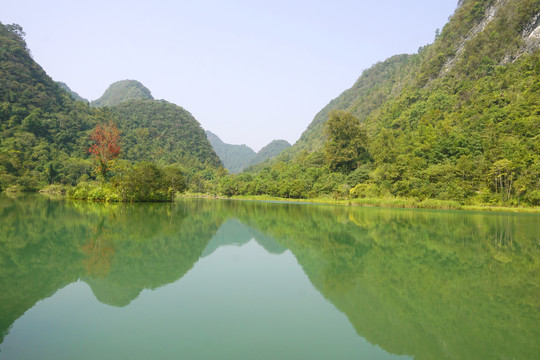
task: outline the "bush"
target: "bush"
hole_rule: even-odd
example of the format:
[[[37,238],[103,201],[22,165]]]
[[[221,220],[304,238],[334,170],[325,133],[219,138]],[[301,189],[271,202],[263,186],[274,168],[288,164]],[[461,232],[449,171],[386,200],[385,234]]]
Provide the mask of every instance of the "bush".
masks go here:
[[[113,202],[135,202],[158,201],[173,201],[176,193],[185,191],[186,185],[183,175],[180,169],[171,166],[163,168],[148,162],[142,162],[133,166],[128,163],[122,164],[110,182],[81,182],[76,187],[69,191],[68,195],[74,199]]]
[[[535,190],[531,191],[528,191],[524,198],[525,201],[529,204],[535,206],[540,206],[540,190]]]
[[[376,185],[377,184],[369,183],[362,183],[357,185],[349,191],[351,197],[354,198],[375,198],[379,196],[379,191]]]

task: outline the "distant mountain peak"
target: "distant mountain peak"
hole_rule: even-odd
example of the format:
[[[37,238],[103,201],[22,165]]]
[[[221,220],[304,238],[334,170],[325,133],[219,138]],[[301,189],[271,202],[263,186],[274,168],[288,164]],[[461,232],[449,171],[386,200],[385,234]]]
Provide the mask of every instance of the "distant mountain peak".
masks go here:
[[[232,173],[238,173],[242,171],[256,155],[255,151],[246,145],[236,145],[224,143],[217,135],[206,129],[206,135],[212,147],[223,163],[225,168]]]
[[[78,93],[72,90],[66,83],[59,81],[55,82],[72,97],[72,99],[79,101],[88,102],[85,98],[81,97]]]
[[[137,80],[122,80],[111,84],[100,98],[91,102],[91,106],[95,107],[112,106],[131,100],[146,99],[154,100],[150,90]]]
[[[265,146],[257,153],[245,144],[239,145],[228,144],[223,142],[217,135],[208,130],[206,130],[207,137],[213,148],[223,163],[225,168],[232,173],[238,173],[242,171],[246,168],[260,163],[267,160],[275,157],[292,145],[285,140],[274,140]]]
[[[251,161],[249,165],[256,165],[265,161],[273,158],[277,156],[282,152],[292,146],[288,141],[280,139],[272,141],[261,149],[257,154],[255,158]]]

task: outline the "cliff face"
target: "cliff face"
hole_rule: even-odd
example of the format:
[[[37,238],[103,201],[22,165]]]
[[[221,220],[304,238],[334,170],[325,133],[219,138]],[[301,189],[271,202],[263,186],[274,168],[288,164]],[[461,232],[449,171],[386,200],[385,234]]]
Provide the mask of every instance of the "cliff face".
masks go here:
[[[486,26],[493,21],[497,14],[503,2],[507,0],[496,0],[494,4],[489,7],[485,10],[485,14],[482,20],[469,31],[466,36],[463,37],[458,41],[456,50],[455,55],[448,59],[447,60],[442,69],[441,74],[442,75],[446,74],[450,69],[452,69],[455,63],[462,55],[467,43],[471,40],[475,38],[478,34],[485,30]],[[459,8],[464,2],[461,0],[458,5]]]
[[[497,25],[489,26],[495,21],[508,20],[515,20],[516,15],[515,11],[509,19],[508,13],[513,6],[513,2],[508,0],[495,0],[491,5],[487,7],[480,22],[472,27],[465,36],[457,41],[455,55],[447,59],[440,74],[445,75],[455,64],[461,58],[468,43],[482,33],[488,31],[490,38],[496,35],[494,29]],[[513,62],[518,58],[525,53],[532,53],[540,47],[540,12],[535,12],[533,7],[532,12],[528,12],[525,17],[525,21],[529,18],[522,30],[521,34],[521,38],[516,49],[505,54],[501,62],[503,64]],[[461,0],[458,4],[458,8],[465,2]],[[520,6],[515,6],[514,10],[519,10]]]
[[[528,25],[524,28],[523,32],[522,37],[525,43],[521,50],[525,52],[531,53],[540,48],[540,12],[533,17]]]

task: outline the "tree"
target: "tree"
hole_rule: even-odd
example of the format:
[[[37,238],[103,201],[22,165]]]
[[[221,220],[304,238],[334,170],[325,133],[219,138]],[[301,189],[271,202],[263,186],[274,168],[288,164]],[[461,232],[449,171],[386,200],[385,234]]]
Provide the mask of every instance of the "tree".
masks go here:
[[[324,149],[326,161],[331,170],[348,173],[356,169],[359,165],[362,159],[367,159],[368,155],[366,148],[367,142],[367,136],[358,119],[349,113],[344,111],[333,111],[330,113],[324,129],[327,139]]]
[[[165,184],[168,188],[168,196],[170,196],[171,200],[174,200],[174,197],[177,192],[183,192],[187,189],[187,185],[182,172],[180,168],[173,166],[168,166],[163,169]]]
[[[25,38],[26,34],[23,30],[23,28],[18,24],[13,23],[15,24],[9,24],[5,25],[6,29],[10,32],[16,36],[19,42],[24,48],[26,50],[28,50],[26,42],[24,38]]]
[[[97,125],[92,133],[91,138],[94,143],[87,151],[93,155],[96,166],[95,171],[105,179],[106,179],[109,171],[111,167],[114,163],[114,159],[119,156],[121,149],[119,142],[120,131],[116,125],[111,121]]]

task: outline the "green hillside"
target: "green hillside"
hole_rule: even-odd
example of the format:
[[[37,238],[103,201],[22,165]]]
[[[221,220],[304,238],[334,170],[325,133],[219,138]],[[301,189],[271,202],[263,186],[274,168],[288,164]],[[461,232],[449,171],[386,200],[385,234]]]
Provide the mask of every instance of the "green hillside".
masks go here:
[[[214,150],[221,160],[228,171],[232,173],[238,173],[242,171],[255,157],[257,155],[255,151],[246,145],[237,145],[224,143],[217,135],[207,130],[206,135]]]
[[[100,98],[91,102],[91,106],[94,107],[113,106],[130,100],[143,99],[149,99],[153,100],[150,90],[146,88],[143,84],[135,80],[123,80],[111,84]]]
[[[411,97],[405,107],[410,108],[421,100],[420,93],[425,96],[438,91],[449,92],[447,86],[454,86],[456,90],[466,92],[459,86],[465,86],[487,77],[496,78],[501,76],[494,71],[513,67],[515,60],[528,57],[537,52],[540,42],[538,37],[531,36],[534,29],[538,27],[538,15],[540,4],[533,0],[520,0],[509,2],[497,0],[463,0],[456,11],[433,44],[420,48],[418,53],[413,55],[397,55],[375,65],[364,72],[353,86],[331,102],[319,112],[298,141],[288,153],[295,154],[302,150],[314,150],[323,146],[323,127],[331,110],[343,110],[351,113],[362,122],[370,122],[373,134],[383,128],[384,116],[376,111],[388,106],[389,101],[406,96]],[[397,112],[405,109],[393,109]]]
[[[89,131],[95,125],[97,120],[89,107],[82,102],[74,101],[67,92],[51,79],[39,65],[31,58],[24,39],[24,32],[19,25],[5,25],[0,23],[0,189],[4,190],[12,185],[27,190],[35,190],[44,184],[59,181],[66,183],[74,183],[77,179],[91,171],[91,163],[86,160],[85,148]]]
[[[493,0],[463,0],[431,46],[420,47],[418,54],[395,56],[364,71],[356,83],[320,111],[297,143],[249,179],[237,180],[248,184],[234,187],[246,189],[247,193],[261,193],[289,197],[310,197],[326,194],[359,197],[410,197],[420,199],[454,200],[462,203],[523,204],[540,205],[540,35],[539,23],[540,3],[536,0],[497,1]],[[339,119],[352,115],[360,125],[358,132],[334,131],[326,125],[331,113]],[[346,157],[354,165],[336,173],[336,161]],[[352,155],[350,144],[355,141],[363,145]]]
[[[285,140],[274,140],[260,150],[256,155],[249,163],[249,165],[256,165],[265,161],[273,158],[277,156],[286,149],[292,145]]]
[[[151,100],[131,100],[109,108],[112,114],[118,121],[118,125],[122,132],[123,158],[132,161],[138,161],[142,160],[165,164],[177,163],[189,168],[203,169],[207,166],[216,167],[221,165],[220,160],[213,150],[200,125],[190,113],[181,107],[165,101]]]
[[[312,151],[320,148],[323,146],[325,139],[323,132],[324,125],[328,119],[329,113],[333,110],[346,110],[352,113],[357,117],[364,118],[374,110],[381,106],[385,101],[399,94],[408,78],[410,79],[412,60],[416,56],[410,55],[396,55],[383,62],[379,62],[372,67],[364,71],[362,75],[351,88],[345,91],[316,114],[316,116],[297,142],[287,151],[283,154],[285,158],[289,158],[303,151]]]
[[[162,101],[151,100],[150,91],[136,81],[124,81],[113,84],[98,103],[107,104],[112,108],[97,109],[90,107],[86,101],[75,101],[73,92],[64,84],[55,83],[32,58],[26,45],[22,28],[17,25],[0,24],[0,191],[35,191],[49,184],[75,185],[81,181],[93,180],[97,177],[88,150],[91,144],[90,135],[97,124],[113,122],[120,128],[121,158],[129,161],[123,163],[127,167],[136,162],[151,161],[161,165],[173,164],[182,168],[189,181],[192,173],[203,169],[209,171],[207,177],[220,166],[220,160],[212,149],[199,123],[185,110],[178,106]],[[143,97],[149,100],[129,100]],[[115,102],[123,102],[113,107]]]
[[[237,145],[224,143],[217,135],[207,130],[206,133],[207,137],[216,153],[224,164],[224,166],[230,173],[235,174],[239,173],[245,169],[261,163],[277,156],[284,150],[291,146],[286,140],[274,140],[264,147],[257,153],[245,144]]]

